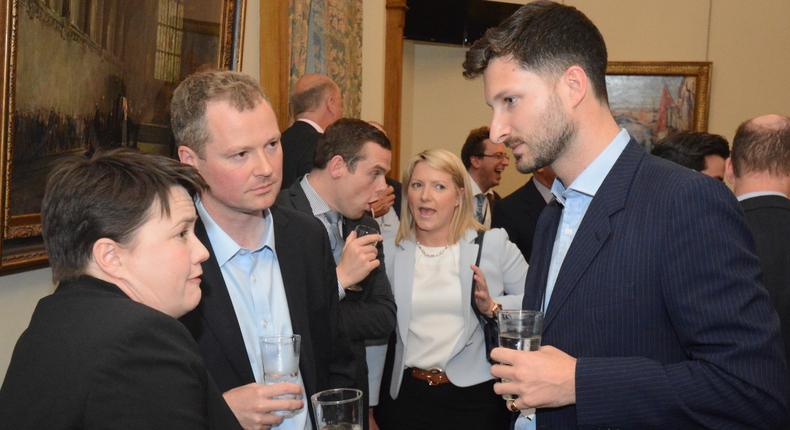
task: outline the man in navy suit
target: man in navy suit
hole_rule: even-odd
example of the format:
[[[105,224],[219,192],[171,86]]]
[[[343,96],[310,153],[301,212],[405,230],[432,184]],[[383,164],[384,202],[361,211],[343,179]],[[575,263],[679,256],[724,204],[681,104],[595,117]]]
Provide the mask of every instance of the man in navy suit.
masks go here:
[[[787,371],[782,354],[778,319],[760,282],[761,272],[743,215],[730,192],[721,182],[647,154],[614,120],[608,106],[605,79],[607,55],[603,37],[593,23],[576,8],[542,0],[527,4],[471,46],[464,64],[466,77],[483,76],[486,102],[492,107],[491,139],[508,144],[521,170],[527,171],[550,165],[558,177],[551,189],[557,200],[545,208],[538,224],[524,296],[524,309],[545,309],[543,347],[534,352],[495,348],[492,375],[508,380],[495,385],[496,393],[518,394],[510,409],[537,408],[537,416],[519,417],[515,428],[684,428],[777,428],[787,417],[783,383]]]

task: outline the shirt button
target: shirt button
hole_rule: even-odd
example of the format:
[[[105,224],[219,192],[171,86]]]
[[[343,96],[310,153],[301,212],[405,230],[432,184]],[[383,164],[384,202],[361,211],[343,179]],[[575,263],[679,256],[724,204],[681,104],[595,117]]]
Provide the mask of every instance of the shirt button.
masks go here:
[[[252,283],[256,282],[256,278],[254,275],[250,277],[251,281],[252,282],[254,282]]]

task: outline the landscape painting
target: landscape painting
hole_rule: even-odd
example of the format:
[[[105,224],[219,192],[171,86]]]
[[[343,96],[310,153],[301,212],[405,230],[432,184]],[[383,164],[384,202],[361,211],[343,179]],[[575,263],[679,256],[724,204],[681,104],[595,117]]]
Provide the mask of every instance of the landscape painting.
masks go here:
[[[709,94],[710,63],[676,63],[621,62],[610,63],[607,69],[606,83],[610,107],[615,118],[619,125],[627,129],[630,135],[649,151],[658,140],[674,132],[690,130],[703,131],[707,129],[707,110]]]
[[[1,3],[4,11],[3,30],[6,37],[3,89],[8,96],[2,112],[2,215],[0,222],[3,232],[0,271],[13,270],[47,262],[40,238],[40,205],[49,172],[58,161],[69,156],[87,157],[98,150],[121,147],[168,155],[173,154],[173,140],[169,125],[169,102],[173,91],[183,78],[198,69],[231,67],[243,2],[239,0],[6,0]]]

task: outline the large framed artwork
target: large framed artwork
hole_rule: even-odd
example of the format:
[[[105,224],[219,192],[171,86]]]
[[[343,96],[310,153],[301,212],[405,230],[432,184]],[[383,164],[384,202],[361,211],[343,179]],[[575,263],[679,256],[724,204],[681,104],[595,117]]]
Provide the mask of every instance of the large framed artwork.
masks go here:
[[[197,70],[207,68],[237,68],[240,61],[244,0],[0,0],[3,15],[0,19],[0,28],[5,37],[1,84],[4,103],[0,109],[0,234],[0,273],[41,266],[47,262],[41,238],[40,206],[47,177],[56,161],[69,156],[88,156],[97,150],[124,146],[161,154],[173,154],[172,135],[169,128],[169,101],[173,90],[184,77]]]
[[[618,124],[627,129],[630,135],[649,151],[657,140],[678,131],[707,131],[711,62],[610,62],[607,68],[606,83],[610,107]]]

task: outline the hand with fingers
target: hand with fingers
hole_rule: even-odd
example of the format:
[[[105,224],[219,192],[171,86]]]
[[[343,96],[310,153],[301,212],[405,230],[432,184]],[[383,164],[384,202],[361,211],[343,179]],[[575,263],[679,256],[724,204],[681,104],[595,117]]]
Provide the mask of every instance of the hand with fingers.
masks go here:
[[[508,382],[499,382],[494,385],[495,392],[500,395],[507,394],[519,396],[508,407],[512,409],[524,410],[531,408],[554,408],[572,404],[576,402],[575,382],[576,358],[552,346],[543,346],[537,351],[525,351],[503,348],[495,348],[490,356],[499,363],[491,367],[491,374]]]
[[[383,239],[380,234],[371,234],[360,237],[357,237],[357,233],[352,231],[346,239],[344,247],[337,268],[337,278],[341,285],[346,289],[358,283],[367,277],[369,273],[381,264],[378,258],[378,251],[375,244]]]
[[[302,389],[300,385],[289,383],[280,383],[267,385],[251,383],[230,390],[223,393],[223,397],[243,428],[247,430],[259,430],[268,429],[281,423],[285,417],[274,414],[278,411],[298,411],[304,407],[304,401],[298,398],[302,395]],[[274,397],[288,394],[295,395],[298,399],[278,399]]]

